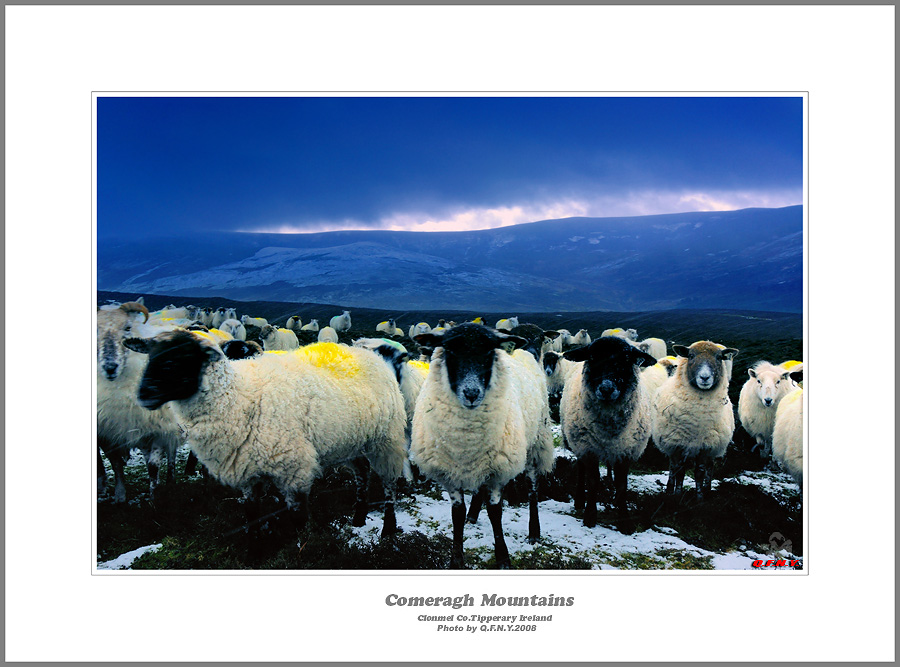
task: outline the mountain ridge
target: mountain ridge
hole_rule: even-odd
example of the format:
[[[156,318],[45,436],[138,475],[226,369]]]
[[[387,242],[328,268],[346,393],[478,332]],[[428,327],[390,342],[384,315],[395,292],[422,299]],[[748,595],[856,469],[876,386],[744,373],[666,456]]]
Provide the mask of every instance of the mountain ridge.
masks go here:
[[[333,303],[376,308],[562,311],[631,311],[682,308],[719,308],[800,312],[802,308],[802,206],[784,208],[607,218],[580,217],[537,221],[508,227],[460,232],[337,231],[308,234],[205,233],[138,241],[102,240],[98,245],[98,289],[159,294],[226,297],[241,300],[267,300]]]

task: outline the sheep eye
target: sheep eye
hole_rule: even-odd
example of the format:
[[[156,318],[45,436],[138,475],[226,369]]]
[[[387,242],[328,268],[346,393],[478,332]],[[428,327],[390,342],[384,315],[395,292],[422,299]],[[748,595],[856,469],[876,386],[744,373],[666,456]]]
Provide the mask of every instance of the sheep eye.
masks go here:
[[[758,379],[757,381],[759,385],[760,384],[761,386],[761,380]]]

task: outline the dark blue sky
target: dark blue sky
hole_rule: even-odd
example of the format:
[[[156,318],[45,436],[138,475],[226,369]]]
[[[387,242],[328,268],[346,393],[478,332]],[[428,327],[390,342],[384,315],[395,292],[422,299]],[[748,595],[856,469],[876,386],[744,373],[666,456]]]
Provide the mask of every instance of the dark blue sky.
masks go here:
[[[98,236],[130,237],[204,230],[314,231],[343,228],[384,228],[421,230],[482,228],[573,215],[628,215],[786,205],[802,203],[802,98],[168,98],[100,97],[97,102]]]

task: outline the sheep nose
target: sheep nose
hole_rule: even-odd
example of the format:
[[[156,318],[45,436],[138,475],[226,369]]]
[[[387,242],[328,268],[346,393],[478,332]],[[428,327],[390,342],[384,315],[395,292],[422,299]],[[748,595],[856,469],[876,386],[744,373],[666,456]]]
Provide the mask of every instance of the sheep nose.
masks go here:
[[[771,398],[766,398],[765,397],[764,402],[766,406],[771,406],[773,402],[773,399]]]
[[[475,389],[470,389],[466,388],[463,392],[464,397],[468,402],[473,403],[479,398],[479,392]]]
[[[599,385],[599,390],[600,394],[603,398],[608,400],[617,398],[619,393],[616,388],[615,384],[609,380],[605,380]]]
[[[108,378],[110,379],[114,378],[118,369],[118,365],[114,363],[107,363],[103,365],[103,369]]]

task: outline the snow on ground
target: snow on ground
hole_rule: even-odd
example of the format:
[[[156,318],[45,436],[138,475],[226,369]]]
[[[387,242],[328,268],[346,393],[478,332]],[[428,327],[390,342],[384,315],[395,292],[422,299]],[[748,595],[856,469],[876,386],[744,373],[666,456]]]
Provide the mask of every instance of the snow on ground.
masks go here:
[[[669,569],[685,565],[684,558],[688,557],[692,562],[719,570],[752,570],[752,560],[766,560],[774,557],[801,559],[783,550],[775,554],[763,554],[747,549],[718,553],[706,550],[684,541],[672,527],[661,526],[631,535],[620,534],[613,526],[599,525],[592,529],[585,528],[581,520],[575,517],[572,504],[548,500],[540,503],[541,542],[533,546],[527,542],[529,512],[527,504],[519,507],[503,505],[503,524],[508,548],[512,555],[537,549],[550,550],[563,558],[578,556],[594,563],[594,569]],[[420,493],[415,499],[403,498],[397,502],[397,523],[406,532],[418,531],[430,537],[437,535],[452,537],[451,502],[444,491],[442,501]],[[796,497],[800,492],[792,478],[785,473],[768,471],[746,471],[722,482],[756,485],[763,492],[778,498]],[[485,562],[492,557],[494,541],[489,521],[484,509],[476,524],[465,524],[465,544],[467,563]],[[632,474],[629,478],[629,490],[638,494],[658,495],[664,490],[668,473]],[[123,554],[115,559],[98,564],[97,568],[106,570],[129,569],[132,562],[144,553],[158,549],[162,545],[151,545]],[[382,526],[382,514],[372,511],[366,526],[353,529],[354,540],[378,540]],[[146,471],[142,455],[135,449],[127,465],[140,474]],[[570,451],[557,446],[556,457],[575,458]],[[685,478],[685,488],[693,488],[693,483],[689,476]],[[187,456],[187,447],[178,452],[179,460]],[[112,470],[108,469],[109,484],[112,488]],[[713,480],[713,489],[719,485],[719,480]]]
[[[121,555],[114,559],[97,564],[97,570],[114,570],[129,569],[134,561],[141,556],[147,553],[153,553],[162,547],[161,543],[138,548]]]
[[[529,512],[527,504],[519,507],[503,505],[503,524],[507,545],[512,555],[536,549],[549,549],[563,557],[578,556],[594,563],[594,569],[633,569],[637,567],[653,569],[670,569],[685,565],[685,558],[698,565],[724,570],[751,570],[753,560],[773,558],[773,554],[761,554],[743,547],[738,551],[718,553],[692,545],[681,538],[674,528],[661,526],[630,535],[619,533],[614,526],[597,525],[594,529],[585,528],[581,519],[575,517],[572,504],[547,499],[539,504],[542,540],[534,546],[527,542]],[[398,525],[405,531],[418,531],[430,537],[439,534],[452,538],[451,502],[444,491],[442,501],[420,494],[414,501],[407,498],[398,501],[396,513]],[[465,524],[464,546],[468,563],[485,562],[492,557],[494,542],[489,520],[484,509],[476,524]],[[758,485],[763,491],[777,493],[794,484],[791,478],[781,473],[748,472],[728,481]],[[634,474],[629,480],[629,488],[639,494],[659,494],[664,488],[667,474]],[[371,511],[367,525],[353,529],[355,540],[378,540],[382,527],[382,514]],[[778,558],[798,558],[783,550]]]

